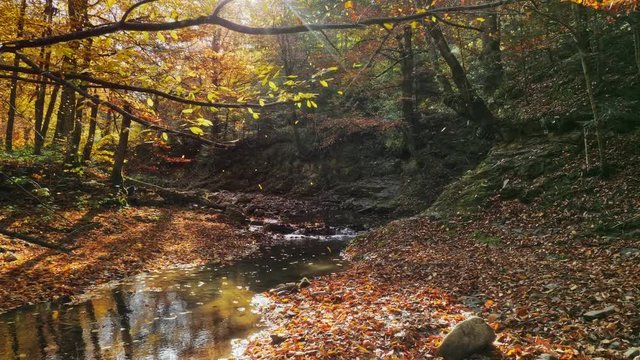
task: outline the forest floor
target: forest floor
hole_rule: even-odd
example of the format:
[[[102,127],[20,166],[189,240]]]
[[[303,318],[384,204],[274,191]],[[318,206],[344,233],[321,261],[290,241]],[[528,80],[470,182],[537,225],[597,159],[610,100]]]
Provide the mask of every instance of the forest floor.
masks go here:
[[[312,280],[312,285],[295,294],[281,295],[268,294],[273,302],[264,312],[274,336],[262,336],[253,341],[248,350],[252,358],[330,357],[347,358],[435,358],[437,347],[452,326],[471,315],[482,316],[498,333],[497,347],[487,357],[535,359],[544,354],[550,359],[618,359],[629,358],[628,350],[640,346],[640,236],[637,228],[640,205],[640,156],[637,152],[637,133],[611,146],[609,156],[619,170],[608,179],[589,175],[581,169],[580,158],[573,151],[544,155],[558,165],[544,177],[553,181],[542,195],[530,201],[503,199],[498,188],[480,210],[443,217],[436,213],[395,221],[357,238],[346,253],[353,265],[343,273]],[[509,178],[526,192],[542,181],[534,176],[525,182],[511,171],[498,180],[505,187]],[[584,313],[609,307],[613,309],[592,320]],[[471,174],[475,182],[486,183],[487,171]],[[487,162],[497,162],[480,168],[494,168],[505,161],[490,155]],[[584,174],[562,185],[560,180],[575,172]],[[525,153],[529,159],[536,150],[530,147]]]
[[[244,229],[225,216],[210,210],[201,210],[182,207],[141,207],[109,208],[94,210],[60,210],[44,215],[34,207],[9,210],[6,206],[0,214],[0,220],[3,228],[41,238],[53,243],[73,249],[70,254],[26,244],[25,242],[0,235],[0,258],[6,261],[0,261],[0,312],[22,305],[48,300],[69,301],[73,295],[80,294],[93,286],[149,270],[189,264],[202,264],[212,262],[228,263],[256,250],[261,242],[268,240]],[[77,230],[69,234],[69,229]]]

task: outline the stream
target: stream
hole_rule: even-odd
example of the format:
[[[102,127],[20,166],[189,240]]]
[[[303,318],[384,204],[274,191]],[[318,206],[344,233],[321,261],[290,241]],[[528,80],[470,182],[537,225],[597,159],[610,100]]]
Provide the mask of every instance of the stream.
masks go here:
[[[91,291],[82,301],[69,305],[45,303],[25,307],[0,315],[0,360],[20,359],[211,359],[240,356],[250,336],[265,328],[255,307],[266,300],[260,293],[275,287],[279,284],[341,271],[347,265],[340,255],[350,236],[306,237],[291,236],[289,240],[261,250],[252,256],[229,266],[219,267],[213,265],[171,269],[143,274]]]

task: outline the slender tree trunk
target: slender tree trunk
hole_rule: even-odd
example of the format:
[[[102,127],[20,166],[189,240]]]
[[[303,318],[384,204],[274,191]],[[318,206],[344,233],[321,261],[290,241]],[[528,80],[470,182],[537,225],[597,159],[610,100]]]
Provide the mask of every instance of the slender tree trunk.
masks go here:
[[[85,103],[86,99],[80,97],[76,101],[75,107],[75,111],[74,124],[73,129],[67,143],[67,151],[65,163],[68,164],[78,164],[78,152],[81,140],[82,130],[82,119],[83,119]]]
[[[485,74],[482,79],[483,85],[486,92],[490,94],[494,93],[501,84],[503,80],[504,74],[502,63],[502,56],[500,48],[500,24],[498,15],[494,9],[491,13],[485,16],[485,20],[482,24],[482,31],[480,35],[482,40],[482,50],[480,54],[480,59]]]
[[[125,161],[129,135],[131,123],[131,117],[123,115],[121,124],[119,140],[117,148],[114,157],[114,163],[111,176],[111,181],[114,186],[121,186],[123,183],[123,177],[122,173],[124,162]],[[125,105],[124,109],[127,113],[131,113],[131,108],[129,105]]]
[[[9,100],[9,106],[5,139],[5,149],[8,153],[13,151],[13,136],[15,123],[18,83],[17,79],[18,73],[13,71],[13,79],[11,80],[11,84]],[[17,28],[17,38],[23,37],[26,6],[26,0],[22,0],[20,6]],[[17,67],[21,63],[17,56],[14,59],[13,65]]]
[[[98,105],[96,104],[92,104],[91,108],[90,121],[88,133],[86,142],[83,151],[83,157],[82,159],[84,163],[90,160],[93,146],[94,142],[97,123]]]
[[[49,104],[48,105],[41,128],[38,132],[36,137],[34,153],[37,155],[41,154],[42,147],[44,146],[52,117],[60,88],[60,85],[55,85],[50,96]]]
[[[579,49],[579,53],[588,97],[592,114],[598,148],[598,152],[600,163],[600,170],[602,174],[604,174],[607,166],[606,161],[606,156],[604,150],[605,147],[602,124],[598,112],[597,104],[592,84],[591,73],[586,55],[583,49]]]
[[[399,48],[401,56],[401,62],[402,82],[401,86],[402,92],[402,110],[404,119],[406,123],[405,137],[410,155],[415,156],[416,148],[416,138],[418,131],[418,123],[415,108],[414,65],[414,56],[412,40],[413,34],[410,26],[406,26],[402,34],[398,35]]]
[[[631,27],[633,39],[634,47],[634,58],[638,73],[640,75],[640,12],[636,11],[629,15],[628,21]]]
[[[459,104],[454,104],[450,102],[449,106],[451,106],[461,115],[469,119],[477,124],[479,128],[477,134],[478,136],[491,138],[497,135],[494,128],[495,124],[495,119],[493,115],[482,98],[478,96],[470,83],[462,66],[451,50],[441,30],[437,24],[429,23],[425,25],[428,33],[432,38],[440,54],[450,68],[453,81],[458,89],[460,95]]]
[[[590,45],[588,29],[588,18],[582,5],[572,4],[574,11],[574,16],[576,27],[574,33],[576,45],[582,68],[586,91],[592,114],[597,143],[599,160],[599,165],[601,174],[605,173],[607,165],[603,132],[603,125],[599,115],[597,101],[595,95],[595,91],[593,87],[593,78],[592,71],[589,64],[588,54],[590,53]]]
[[[47,85],[43,83],[37,86],[37,96],[34,107],[35,121],[34,154],[39,155],[45,140],[46,140],[46,129],[44,129],[45,106],[47,89]],[[52,29],[51,25],[53,20],[53,15],[54,11],[53,6],[53,0],[47,0],[46,2],[44,19],[47,24],[47,28],[43,32],[44,37],[52,35]],[[48,71],[50,67],[51,57],[51,50],[47,47],[42,47],[40,51],[40,57],[44,59],[42,68],[46,71]],[[55,103],[54,92],[57,97],[57,87],[53,91],[51,100]],[[45,80],[45,76],[39,76],[40,80]]]

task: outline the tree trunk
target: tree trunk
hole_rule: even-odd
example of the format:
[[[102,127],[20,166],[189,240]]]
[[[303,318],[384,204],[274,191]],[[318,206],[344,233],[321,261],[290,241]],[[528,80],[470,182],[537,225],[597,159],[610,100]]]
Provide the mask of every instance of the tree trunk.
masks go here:
[[[83,155],[82,159],[84,163],[90,160],[93,146],[94,142],[97,123],[98,105],[96,104],[92,104],[91,108],[89,129],[86,142],[83,151]]]
[[[478,96],[468,80],[465,72],[460,63],[452,52],[441,30],[437,24],[429,23],[425,25],[428,33],[432,38],[439,52],[449,67],[451,72],[453,81],[458,89],[459,93],[459,99],[455,99],[447,105],[452,107],[456,112],[477,124],[478,127],[477,136],[491,138],[496,135],[494,127],[495,123],[495,119],[493,115],[486,105],[483,99]]]
[[[124,162],[125,161],[131,122],[130,116],[123,115],[121,125],[120,132],[119,141],[114,157],[114,163],[111,176],[111,181],[114,186],[121,186],[123,183],[123,177],[122,173]],[[124,109],[127,113],[131,113],[131,108],[129,105],[125,105]]]
[[[60,85],[55,85],[52,91],[46,113],[41,127],[38,131],[37,135],[35,139],[35,146],[34,153],[39,156],[46,140],[46,139],[52,116],[55,106],[60,87]]]
[[[590,45],[588,27],[588,18],[582,5],[572,4],[574,11],[574,16],[576,27],[574,33],[576,45],[582,68],[586,91],[592,114],[597,143],[600,169],[601,174],[604,174],[607,166],[604,148],[605,147],[603,133],[603,128],[600,117],[598,112],[598,108],[592,81],[593,81],[592,72],[589,63],[588,55],[590,51]]]
[[[73,89],[67,86],[64,86],[62,91],[57,117],[57,121],[54,139],[66,139],[73,129],[75,114],[76,97]]]
[[[84,111],[85,103],[86,99],[82,98],[78,98],[76,101],[75,110],[74,124],[73,129],[67,143],[67,151],[65,163],[68,164],[78,164],[78,152],[80,144],[82,132],[82,126]]]
[[[410,26],[406,26],[402,34],[398,35],[399,48],[401,57],[401,62],[402,82],[401,86],[402,94],[402,109],[403,115],[406,125],[405,136],[408,150],[411,155],[415,156],[416,146],[415,144],[418,131],[418,126],[416,113],[414,77],[414,56],[412,40],[413,33]]]
[[[483,86],[486,93],[491,94],[495,92],[501,84],[504,76],[503,72],[502,59],[500,47],[500,27],[499,18],[494,9],[491,13],[485,16],[485,20],[482,24],[482,31],[480,35],[482,40],[482,50],[480,54],[480,60],[482,64],[484,75],[483,73],[482,80]]]
[[[12,76],[9,100],[9,107],[5,139],[5,149],[8,153],[13,151],[13,135],[15,122],[16,110],[17,91],[18,89],[17,72],[13,72]],[[22,0],[20,6],[17,28],[17,38],[23,37],[26,7],[26,0]],[[16,68],[21,63],[17,56],[14,56],[14,60],[13,64]]]
[[[37,96],[34,107],[35,121],[34,154],[39,155],[46,139],[46,132],[48,128],[48,121],[46,128],[44,127],[45,107],[47,88],[47,84],[41,84],[37,86]],[[46,2],[44,19],[47,26],[43,33],[43,37],[50,36],[52,33],[52,29],[51,25],[53,20],[53,15],[54,11],[53,6],[53,0],[47,0]],[[40,51],[40,57],[44,59],[42,68],[46,71],[49,71],[51,59],[51,50],[47,47],[42,47]],[[55,99],[57,95],[58,87],[56,86],[52,95],[51,99],[55,104]],[[45,76],[39,76],[39,80],[45,80]]]
[[[628,18],[628,21],[631,27],[632,31],[633,40],[634,46],[634,58],[638,73],[640,74],[640,12],[637,11],[630,14]]]

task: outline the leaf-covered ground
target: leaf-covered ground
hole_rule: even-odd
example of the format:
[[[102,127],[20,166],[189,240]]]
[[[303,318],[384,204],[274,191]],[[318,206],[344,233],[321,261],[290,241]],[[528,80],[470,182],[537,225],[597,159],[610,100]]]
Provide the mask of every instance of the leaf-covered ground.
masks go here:
[[[141,207],[137,208],[109,209],[94,211],[60,211],[46,219],[37,213],[29,215],[3,216],[2,221],[5,228],[22,232],[73,248],[72,254],[66,254],[30,245],[0,235],[0,248],[4,251],[0,256],[0,272],[0,311],[29,303],[53,299],[67,300],[71,296],[82,292],[92,286],[139,273],[143,271],[185,264],[202,264],[210,261],[229,262],[256,249],[261,239],[234,225],[225,217],[212,211],[181,208],[171,208]],[[83,225],[75,227],[79,233],[69,235],[59,229],[64,220]],[[18,258],[13,261],[6,261],[7,253]]]
[[[438,344],[454,324],[474,313],[482,317],[498,332],[497,349],[487,357],[534,359],[543,354],[562,359],[622,359],[626,350],[640,345],[640,234],[634,228],[640,214],[639,158],[636,134],[609,147],[610,160],[619,168],[609,180],[583,174],[565,179],[564,175],[581,172],[580,155],[566,150],[550,157],[554,172],[528,178],[517,176],[518,167],[501,174],[500,182],[510,179],[526,192],[544,180],[548,184],[539,197],[527,203],[501,198],[499,188],[488,200],[484,211],[441,219],[425,216],[396,221],[358,238],[346,253],[353,263],[345,273],[313,280],[311,286],[295,294],[280,296],[269,294],[273,302],[264,312],[275,336],[255,339],[248,350],[252,358],[424,358],[435,357]],[[614,306],[616,311],[601,319],[587,320],[584,313]],[[496,164],[485,164],[483,172],[505,161],[499,157],[490,157]],[[471,181],[484,182],[485,173],[469,176]]]

